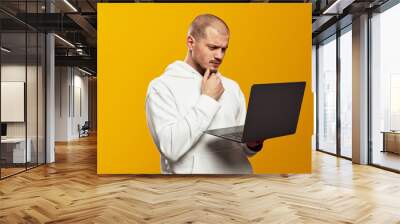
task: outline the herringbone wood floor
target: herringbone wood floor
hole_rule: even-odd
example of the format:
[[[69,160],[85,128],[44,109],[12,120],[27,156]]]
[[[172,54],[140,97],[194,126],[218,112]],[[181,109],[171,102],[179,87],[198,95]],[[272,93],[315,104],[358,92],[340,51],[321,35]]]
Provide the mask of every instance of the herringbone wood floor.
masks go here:
[[[313,175],[290,175],[286,177],[280,175],[244,176],[189,176],[185,177],[167,176],[136,176],[132,175],[100,176],[96,175],[96,142],[94,136],[77,141],[66,144],[58,144],[56,148],[56,163],[40,167],[4,180],[0,181],[0,223],[173,223],[374,223],[400,223],[400,175],[371,167],[354,165],[349,161],[317,152],[313,156]]]

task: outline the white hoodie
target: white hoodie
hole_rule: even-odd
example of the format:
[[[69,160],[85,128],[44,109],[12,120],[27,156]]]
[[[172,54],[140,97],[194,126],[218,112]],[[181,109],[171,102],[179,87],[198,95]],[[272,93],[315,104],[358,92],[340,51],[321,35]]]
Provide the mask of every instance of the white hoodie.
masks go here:
[[[234,81],[224,77],[218,72],[225,90],[218,101],[206,95],[201,95],[201,84],[203,76],[188,64],[182,61],[176,61],[168,66],[161,76],[151,81],[148,88],[146,100],[146,111],[147,123],[154,141],[161,155],[161,165],[162,173],[173,174],[231,174],[252,173],[252,168],[247,157],[256,154],[243,144],[238,143],[202,133],[206,130],[243,125],[245,120],[246,112],[245,98],[238,84]]]

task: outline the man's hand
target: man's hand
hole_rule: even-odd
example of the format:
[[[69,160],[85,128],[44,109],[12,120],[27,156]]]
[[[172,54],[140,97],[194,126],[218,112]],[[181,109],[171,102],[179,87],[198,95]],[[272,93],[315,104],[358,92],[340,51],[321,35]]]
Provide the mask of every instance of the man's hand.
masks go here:
[[[211,97],[217,101],[218,101],[224,91],[224,87],[223,87],[221,79],[214,73],[210,74],[210,69],[207,69],[203,77],[201,88],[201,94],[204,94]]]
[[[264,140],[260,141],[252,142],[247,142],[246,144],[248,148],[252,150],[257,152],[261,150],[262,149]]]

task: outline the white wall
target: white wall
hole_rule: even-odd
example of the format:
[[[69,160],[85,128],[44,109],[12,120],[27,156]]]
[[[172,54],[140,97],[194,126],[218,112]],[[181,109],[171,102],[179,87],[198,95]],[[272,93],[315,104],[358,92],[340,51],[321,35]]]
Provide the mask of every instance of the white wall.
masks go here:
[[[69,85],[70,81],[69,69],[66,67],[56,67],[55,70],[55,141],[68,141],[68,122],[69,112],[68,110],[69,106],[68,102],[69,98],[68,94],[69,92]]]
[[[79,137],[78,128],[78,124],[83,125],[88,119],[88,77],[75,68],[69,67],[56,67],[55,100],[55,121],[56,125],[55,138],[56,141],[70,141]]]
[[[25,65],[13,64],[6,64],[1,66],[1,82],[10,82],[14,81],[23,82],[27,83],[25,79],[26,73],[26,68],[27,70],[28,80],[30,85],[36,86],[36,81],[32,76],[36,76],[36,66],[29,66],[25,67]],[[32,106],[28,109],[27,118],[29,123],[28,126],[28,137],[30,137],[29,134],[35,132],[36,135],[36,124],[37,117],[36,113],[32,113],[32,108],[33,106],[36,112],[36,92],[36,88],[27,88],[27,106]],[[25,122],[7,122],[7,137],[25,137]],[[28,105],[32,102],[35,102],[35,105]],[[7,108],[1,108],[1,110],[7,110]],[[31,124],[33,121],[35,124]]]
[[[77,76],[76,71],[78,70],[74,70],[75,73],[74,78],[74,101],[75,99],[74,109],[75,113],[73,113],[74,116],[72,120],[72,130],[71,134],[75,137],[78,137],[79,133],[77,128],[78,124],[83,125],[85,121],[88,121],[88,77],[86,76],[84,77],[80,75],[83,74],[79,72]],[[80,109],[81,111],[78,110]]]

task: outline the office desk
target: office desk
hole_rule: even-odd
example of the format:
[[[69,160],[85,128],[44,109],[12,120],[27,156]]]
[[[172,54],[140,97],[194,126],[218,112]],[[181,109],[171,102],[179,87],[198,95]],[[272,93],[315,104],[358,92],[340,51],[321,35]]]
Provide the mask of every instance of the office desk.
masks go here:
[[[390,152],[400,154],[400,131],[394,131],[396,132],[388,131],[384,131],[380,133],[383,133],[383,148],[382,152]]]
[[[7,138],[5,139],[1,139],[1,155],[2,159],[4,159],[6,163],[20,163],[31,162],[31,146],[32,142],[30,138],[27,138],[27,142],[26,153],[25,155],[25,138]]]

